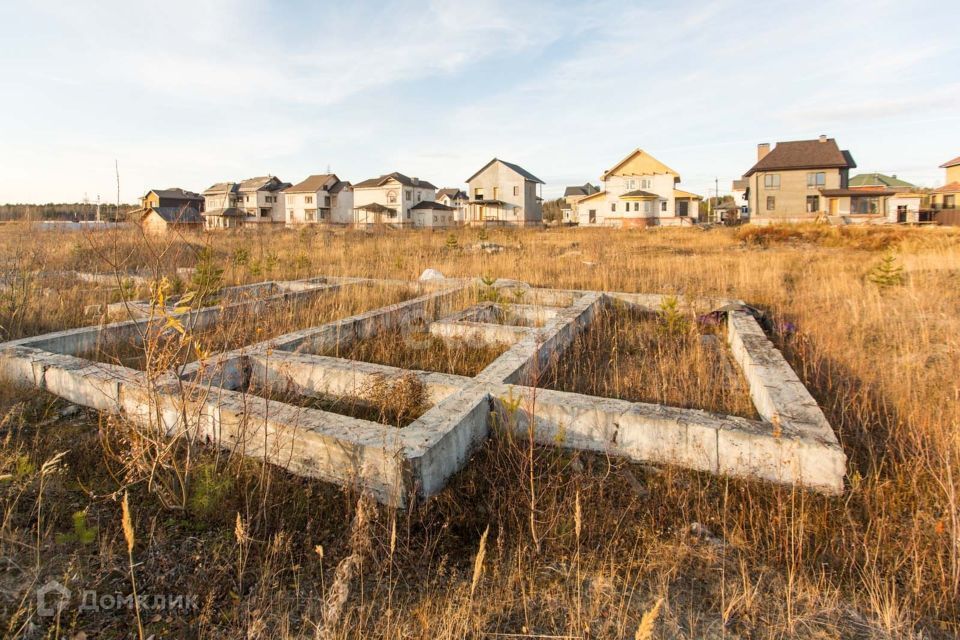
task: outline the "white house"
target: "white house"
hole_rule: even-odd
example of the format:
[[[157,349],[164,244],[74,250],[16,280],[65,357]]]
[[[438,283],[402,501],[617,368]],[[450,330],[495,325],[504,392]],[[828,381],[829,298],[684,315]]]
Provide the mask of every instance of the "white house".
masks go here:
[[[264,176],[244,180],[238,183],[228,182],[215,184],[203,192],[205,202],[204,213],[205,227],[209,229],[238,227],[249,224],[267,224],[284,223],[285,216],[282,190],[292,185],[283,181],[274,176]]]
[[[440,202],[428,200],[424,200],[411,207],[412,219],[414,228],[442,228],[456,226],[458,223],[456,219],[456,209]]]
[[[473,225],[537,226],[542,224],[542,207],[538,186],[544,182],[518,165],[494,158],[467,180],[470,199],[468,204],[467,223]]]
[[[394,172],[357,183],[353,187],[353,197],[352,222],[357,225],[390,224],[402,226],[414,226],[412,206],[425,201],[435,201],[436,187],[427,181]]]
[[[678,173],[642,150],[638,148],[601,176],[601,190],[576,202],[578,223],[582,226],[613,226],[617,227],[690,224],[697,219],[700,196],[675,188],[681,179]]]
[[[461,225],[466,221],[469,197],[465,192],[457,188],[442,188],[437,191],[436,201],[453,208],[456,222]]]
[[[310,224],[348,224],[352,223],[353,193],[350,183],[342,181],[334,174],[321,174],[310,176],[302,182],[284,189],[284,196],[287,225]]]

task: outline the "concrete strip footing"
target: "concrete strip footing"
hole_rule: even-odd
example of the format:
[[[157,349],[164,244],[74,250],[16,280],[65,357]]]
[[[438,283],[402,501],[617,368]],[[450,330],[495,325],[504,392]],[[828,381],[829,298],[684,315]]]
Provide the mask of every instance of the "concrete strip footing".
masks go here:
[[[402,283],[424,293],[414,299],[221,353],[149,382],[145,373],[76,357],[111,339],[135,340],[148,324],[143,319],[44,335],[0,345],[0,373],[9,381],[46,390],[77,404],[120,415],[173,436],[201,438],[242,454],[271,462],[299,474],[366,490],[379,500],[399,506],[437,494],[466,463],[494,426],[533,434],[537,443],[605,453],[643,462],[674,465],[705,472],[801,485],[828,493],[842,492],[846,459],[834,433],[815,400],[751,314],[737,309],[728,312],[727,337],[762,421],[700,411],[540,389],[527,386],[568,347],[604,304],[628,304],[650,311],[658,311],[666,296],[538,289],[512,281],[497,281],[491,288],[517,303],[480,303],[438,319],[440,307],[477,284],[455,279],[428,284]],[[388,330],[415,325],[428,326],[435,336],[510,344],[509,348],[475,378],[408,370],[320,355]],[[403,429],[265,399],[246,390],[263,389],[357,398],[377,379],[393,380],[413,374],[425,385],[432,408]],[[300,281],[260,283],[224,292],[226,304],[182,314],[185,322],[218,322],[233,309],[257,310],[371,280],[324,276]],[[698,311],[736,303],[717,299],[683,301]]]

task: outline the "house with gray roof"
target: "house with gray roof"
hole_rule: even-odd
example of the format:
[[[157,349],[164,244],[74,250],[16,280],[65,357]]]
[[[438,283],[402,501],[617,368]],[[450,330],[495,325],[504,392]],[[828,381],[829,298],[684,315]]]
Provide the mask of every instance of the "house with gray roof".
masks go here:
[[[540,187],[545,183],[528,171],[516,164],[494,158],[466,180],[469,198],[466,224],[478,226],[488,225],[505,226],[541,226],[543,219]]]
[[[199,194],[180,188],[169,188],[165,189],[152,189],[140,198],[141,208],[133,214],[138,216],[141,225],[145,231],[152,233],[161,233],[175,229],[182,230],[198,229],[202,227],[203,221],[201,214],[204,208],[204,198]]]
[[[285,222],[285,212],[283,198],[283,190],[293,185],[282,181],[275,176],[263,176],[243,180],[239,182],[226,182],[214,184],[203,192],[205,203],[204,219],[206,228],[211,229],[231,228],[253,224],[281,224]]]
[[[433,202],[436,198],[436,186],[425,180],[407,176],[398,172],[394,172],[359,182],[353,185],[353,208],[352,223],[359,226],[386,224],[402,227],[415,227],[413,207],[424,201]]]
[[[436,201],[441,203],[454,209],[454,217],[457,224],[463,224],[466,219],[469,198],[465,191],[458,188],[442,188],[437,191]]]

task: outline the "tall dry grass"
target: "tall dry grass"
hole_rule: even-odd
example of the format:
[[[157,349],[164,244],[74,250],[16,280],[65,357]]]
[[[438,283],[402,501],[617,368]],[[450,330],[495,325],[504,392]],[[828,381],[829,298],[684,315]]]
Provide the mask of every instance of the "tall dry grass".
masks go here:
[[[133,234],[89,239],[86,246],[107,247],[108,267],[174,276],[177,268],[195,266],[198,247],[209,246],[228,283],[321,274],[414,278],[428,266],[454,276],[515,277],[539,286],[737,297],[767,311],[777,325],[796,330],[771,334],[820,403],[848,454],[849,487],[834,499],[793,489],[538,447],[502,424],[441,496],[402,513],[369,506],[356,492],[298,478],[254,461],[199,447],[183,501],[162,500],[143,475],[114,474],[126,427],[85,412],[65,416],[61,400],[4,388],[0,457],[0,557],[6,558],[2,629],[11,637],[50,622],[36,617],[31,588],[56,575],[74,587],[124,590],[130,576],[118,496],[128,489],[138,544],[136,582],[140,593],[196,593],[199,610],[143,618],[145,632],[183,637],[763,637],[953,637],[960,632],[960,430],[960,236],[947,230],[792,228],[779,229],[611,231],[607,230],[487,231],[490,240],[506,247],[499,255],[470,249],[478,233],[460,229],[455,248],[439,233],[295,232],[221,235],[150,242]],[[96,260],[67,242],[11,231],[0,240],[12,270],[38,264],[49,270]],[[60,627],[116,635],[137,629],[130,610],[89,614],[67,611]],[[70,323],[66,316],[43,321],[44,300],[31,294],[21,299],[32,310],[8,337]],[[891,250],[905,270],[902,286],[878,287],[866,275]],[[74,534],[77,512],[96,540]],[[45,463],[65,450],[61,462],[40,475]],[[236,534],[238,513],[243,524],[242,545]]]

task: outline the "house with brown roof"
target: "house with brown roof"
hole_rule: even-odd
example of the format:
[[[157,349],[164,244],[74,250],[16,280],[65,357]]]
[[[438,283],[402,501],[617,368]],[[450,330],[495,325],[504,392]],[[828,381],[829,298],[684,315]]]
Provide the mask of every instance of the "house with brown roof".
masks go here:
[[[844,215],[840,208],[846,197],[847,208],[877,212],[867,215],[878,215],[882,210],[879,203],[849,199],[869,196],[848,193],[849,169],[857,167],[849,151],[841,150],[834,139],[821,135],[818,139],[779,142],[771,149],[769,143],[758,144],[757,161],[744,175],[748,182],[748,203],[751,221],[760,224],[809,221],[828,215]]]
[[[569,186],[565,188],[563,199],[563,203],[561,207],[562,219],[564,223],[569,224],[577,222],[576,213],[576,204],[585,197],[592,195],[600,190],[598,186],[593,185],[588,182],[582,185]]]
[[[939,166],[946,170],[945,185],[934,190],[930,193],[930,205],[935,210],[954,210],[958,209],[958,200],[960,200],[960,156],[959,156]]]
[[[663,225],[668,226],[691,224],[696,220],[701,196],[676,188],[681,179],[678,173],[639,147],[601,175],[601,190],[581,198],[576,204],[578,222],[582,226],[639,227]]]
[[[538,189],[544,182],[517,164],[494,158],[467,179],[469,199],[467,217],[467,224],[475,226],[493,225],[502,226],[541,226],[543,221],[542,202]]]
[[[166,189],[152,189],[140,198],[141,208],[133,214],[138,216],[140,224],[147,233],[162,233],[174,230],[196,230],[202,228],[203,220],[201,213],[204,207],[204,199],[199,194],[179,188],[170,188]]]
[[[352,223],[353,195],[352,187],[349,182],[342,181],[334,174],[316,174],[299,183],[283,190],[284,207],[286,211],[285,221],[287,226],[310,224],[348,224]]]
[[[205,203],[204,219],[206,229],[222,229],[254,224],[282,224],[285,220],[285,215],[282,191],[291,185],[274,176],[263,176],[243,180],[238,183],[231,182],[217,183],[203,192]]]
[[[413,206],[425,201],[434,201],[436,196],[436,186],[427,181],[414,177],[409,177],[398,172],[394,172],[359,182],[353,185],[353,198],[352,223],[359,226],[386,224],[404,227],[414,227]]]

